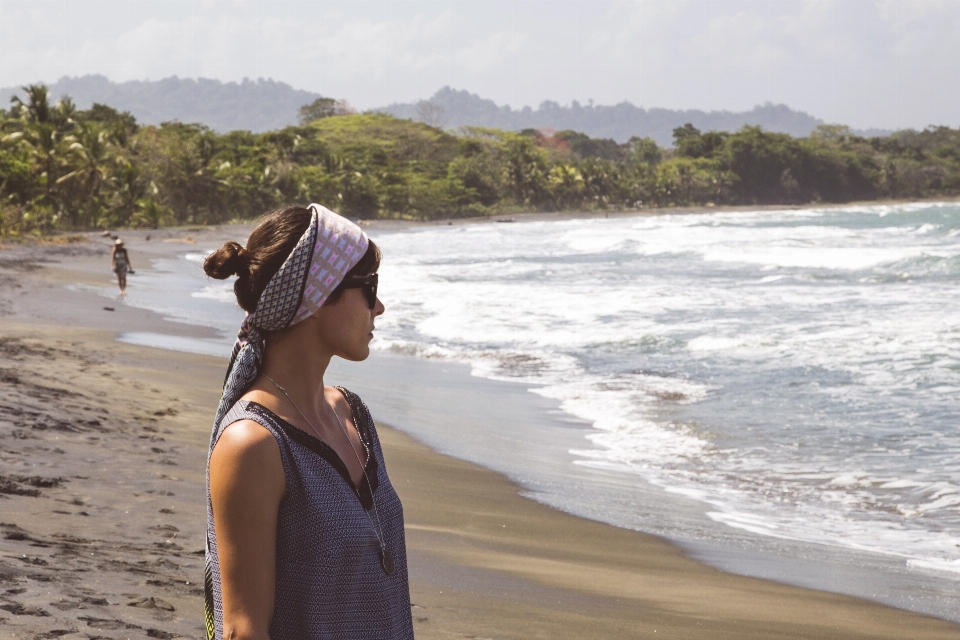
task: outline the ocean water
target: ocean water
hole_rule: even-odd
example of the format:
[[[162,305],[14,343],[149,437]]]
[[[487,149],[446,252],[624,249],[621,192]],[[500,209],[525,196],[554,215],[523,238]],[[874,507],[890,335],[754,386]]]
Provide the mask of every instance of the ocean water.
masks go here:
[[[468,365],[474,376],[523,383],[585,427],[579,432],[563,427],[564,456],[549,461],[552,473],[564,465],[586,485],[599,478],[622,495],[611,497],[609,518],[589,490],[538,496],[559,508],[679,539],[748,540],[770,540],[796,557],[808,549],[831,549],[852,559],[847,566],[869,565],[898,583],[879,594],[868,574],[856,586],[830,586],[828,578],[797,580],[955,618],[960,588],[960,203],[923,204],[627,217],[429,227],[372,235],[384,252],[379,291],[388,311],[379,321],[374,347],[382,352]],[[130,333],[121,340],[204,353],[227,352],[242,315],[233,301],[230,283],[207,280],[198,266],[210,247],[159,261],[133,281],[127,303],[157,310],[176,320],[218,328],[222,342]],[[698,509],[710,526],[669,523],[670,508],[656,516],[631,512],[630,492],[647,486]],[[527,460],[514,476],[536,484],[537,467]],[[793,567],[769,572],[788,581]]]
[[[713,521],[755,534],[888,555],[960,582],[960,205],[947,203],[534,222],[433,228],[376,237],[386,256],[381,272],[381,296],[390,311],[379,322],[377,348],[429,357],[469,361],[476,375],[536,383],[535,392],[559,401],[563,410],[593,425],[581,447],[572,450],[573,463],[639,476],[655,486],[703,503]]]
[[[123,332],[118,339],[128,343],[200,354],[230,357],[237,330],[245,314],[236,303],[232,287],[233,281],[218,281],[208,278],[202,270],[203,260],[217,248],[212,246],[169,257],[151,260],[150,269],[138,269],[134,276],[128,276],[128,289],[126,299],[117,301],[115,284],[98,286],[86,284],[67,285],[69,289],[94,293],[133,307],[154,311],[175,322],[213,328],[220,338],[199,338],[173,334],[164,334],[141,331]]]

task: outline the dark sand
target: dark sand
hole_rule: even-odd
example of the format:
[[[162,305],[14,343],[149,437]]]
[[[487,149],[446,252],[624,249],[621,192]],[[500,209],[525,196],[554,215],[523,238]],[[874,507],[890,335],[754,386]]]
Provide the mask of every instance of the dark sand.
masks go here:
[[[208,432],[226,362],[221,359],[127,345],[114,341],[117,330],[145,330],[204,337],[207,330],[169,323],[152,314],[62,287],[71,281],[102,284],[110,278],[101,264],[110,252],[105,240],[94,237],[74,245],[16,247],[0,251],[0,543],[0,638],[202,638],[202,555],[205,505],[203,481]],[[960,638],[959,625],[858,599],[727,574],[686,558],[680,550],[661,539],[567,515],[519,496],[519,488],[498,474],[438,453],[383,425],[379,426],[391,475],[405,506],[417,638]],[[161,256],[175,248],[137,235],[130,244],[135,267],[147,268],[147,251]],[[166,231],[165,239],[182,241],[191,231]],[[193,238],[222,236],[213,230],[193,233]]]

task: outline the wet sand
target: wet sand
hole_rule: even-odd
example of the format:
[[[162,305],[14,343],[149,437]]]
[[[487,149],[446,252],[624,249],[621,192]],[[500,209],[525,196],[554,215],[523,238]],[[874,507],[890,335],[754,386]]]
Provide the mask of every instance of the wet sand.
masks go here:
[[[94,237],[75,245],[18,247],[0,251],[0,563],[0,638],[201,638],[205,455],[210,423],[225,365],[224,359],[128,345],[113,340],[119,330],[152,330],[204,337],[206,329],[170,323],[150,313],[62,287],[69,282],[108,282],[101,262],[110,252],[105,240]],[[421,638],[960,638],[959,625],[858,599],[727,574],[686,558],[679,549],[661,539],[564,514],[520,496],[520,488],[494,472],[439,454],[388,427],[390,416],[380,415],[380,431],[391,476],[405,507],[416,634]],[[136,267],[147,268],[147,252],[163,253],[185,238],[218,233],[182,230],[145,242],[142,231],[132,238],[131,255]]]

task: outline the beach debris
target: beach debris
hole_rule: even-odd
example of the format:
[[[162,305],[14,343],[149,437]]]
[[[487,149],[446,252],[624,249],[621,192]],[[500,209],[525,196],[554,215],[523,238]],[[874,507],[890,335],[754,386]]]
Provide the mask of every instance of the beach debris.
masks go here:
[[[71,534],[55,533],[51,537],[67,545],[91,544],[90,540],[72,535]],[[87,598],[84,598],[84,602],[87,602]]]
[[[49,545],[42,540],[32,537],[24,530],[15,524],[9,523],[0,523],[0,528],[4,529],[3,539],[7,540],[34,543],[31,545],[41,547]],[[5,593],[17,593],[17,592],[9,590]]]
[[[105,306],[104,305],[103,310],[107,311],[111,311],[111,312],[115,311],[115,308],[113,307],[109,307]]]
[[[51,615],[46,611],[33,606],[25,605],[21,603],[13,602],[1,604],[0,609],[7,611],[15,615],[26,615],[42,617],[48,617]]]
[[[104,619],[86,616],[79,616],[78,620],[86,622],[88,627],[94,628],[98,630],[140,629],[142,627],[119,620],[113,619]]]
[[[495,222],[502,223],[511,223],[516,222],[516,218],[498,218],[500,219],[495,219]]]
[[[8,476],[4,475],[0,475],[0,494],[17,495],[32,497],[37,497],[41,495],[39,488],[47,488],[56,487],[62,482],[62,478],[53,478],[31,477],[12,475]],[[27,485],[32,488],[25,487],[21,485]]]
[[[55,246],[69,245],[86,242],[88,241],[87,237],[80,235],[73,234],[71,235],[57,235],[42,237],[36,239],[36,244],[40,245]]]
[[[150,241],[151,239],[151,235],[149,234],[145,236],[144,240],[146,241]]]
[[[159,609],[169,611],[175,611],[175,607],[170,603],[158,598],[152,597],[143,597],[127,604],[128,606],[149,609]]]
[[[112,231],[106,230],[100,234],[102,238],[103,237],[111,237],[111,232]]]

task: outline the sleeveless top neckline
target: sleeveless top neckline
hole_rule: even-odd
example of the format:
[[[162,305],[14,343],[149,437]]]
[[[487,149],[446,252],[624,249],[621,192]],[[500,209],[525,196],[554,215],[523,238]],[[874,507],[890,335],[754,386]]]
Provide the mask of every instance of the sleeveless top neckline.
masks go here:
[[[354,424],[368,452],[365,474],[359,486],[355,485],[346,465],[334,449],[323,440],[297,427],[268,408],[254,401],[247,401],[247,409],[255,413],[261,412],[273,420],[291,439],[322,457],[327,463],[334,467],[344,480],[354,491],[364,508],[369,511],[373,505],[372,495],[376,492],[378,485],[377,461],[365,420],[359,419],[357,410],[350,404]],[[345,389],[336,387],[346,397]],[[367,486],[367,478],[372,486]]]

